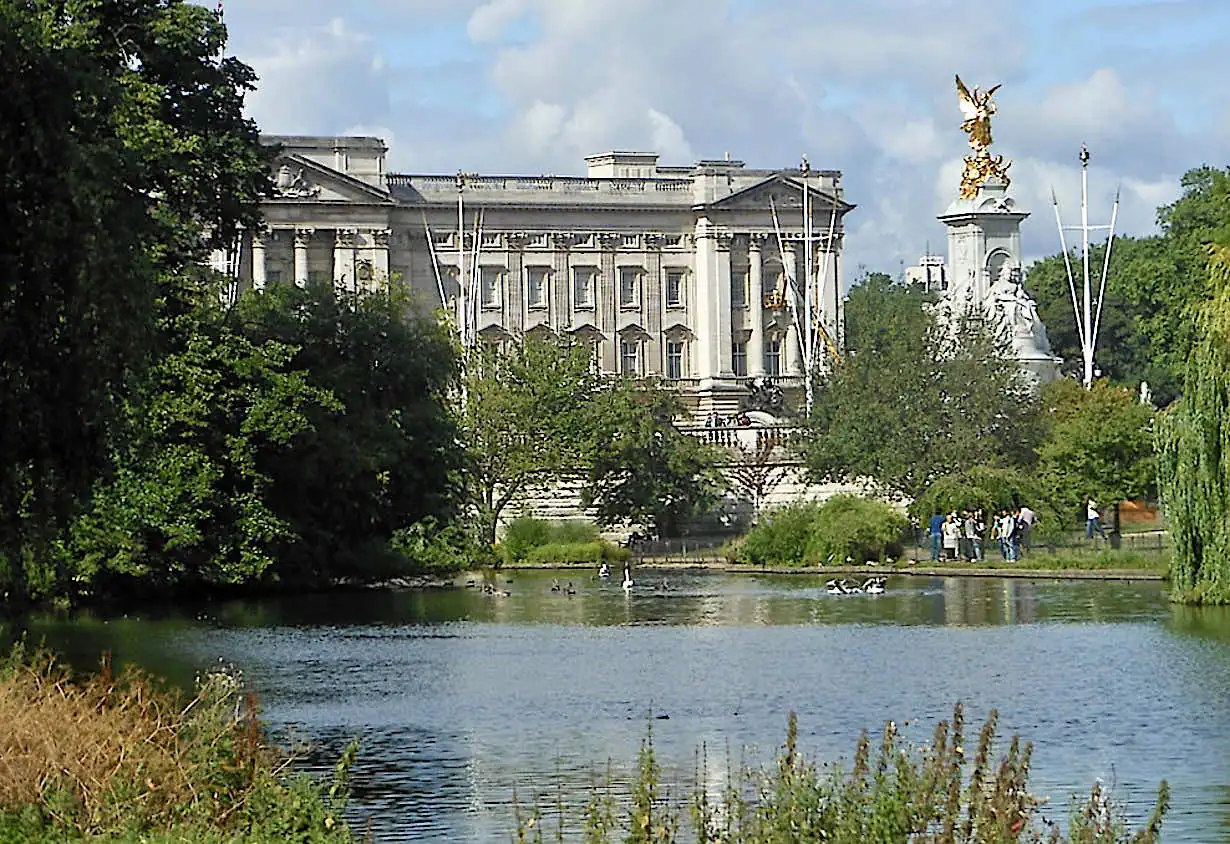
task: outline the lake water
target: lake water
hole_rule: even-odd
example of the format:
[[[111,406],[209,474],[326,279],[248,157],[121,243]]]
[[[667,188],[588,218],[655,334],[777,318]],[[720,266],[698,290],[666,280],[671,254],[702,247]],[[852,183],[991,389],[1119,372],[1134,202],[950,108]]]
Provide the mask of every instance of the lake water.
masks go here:
[[[562,783],[565,804],[583,802],[595,770],[625,781],[653,712],[653,744],[668,775],[691,781],[703,746],[708,782],[719,787],[743,759],[771,762],[791,711],[798,712],[801,749],[818,761],[850,757],[860,731],[908,720],[907,737],[920,741],[963,700],[972,735],[991,708],[999,708],[1003,741],[1014,732],[1035,743],[1032,787],[1052,799],[1046,816],[1064,818],[1069,797],[1102,777],[1138,818],[1150,809],[1159,779],[1171,781],[1174,807],[1165,824],[1167,841],[1218,841],[1230,838],[1230,612],[1172,608],[1158,583],[893,578],[884,596],[830,596],[819,577],[731,575],[716,572],[642,571],[631,594],[582,572],[512,573],[508,596],[486,597],[480,590],[376,592],[226,604],[125,618],[32,619],[30,631],[77,662],[92,663],[103,649],[187,685],[198,670],[221,661],[237,663],[262,697],[265,715],[280,737],[291,733],[317,743],[307,760],[324,771],[352,735],[363,740],[355,772],[352,823],[361,830],[369,823],[377,841],[482,842],[510,840],[514,790],[525,805]],[[576,595],[550,591],[554,579],[574,584]]]

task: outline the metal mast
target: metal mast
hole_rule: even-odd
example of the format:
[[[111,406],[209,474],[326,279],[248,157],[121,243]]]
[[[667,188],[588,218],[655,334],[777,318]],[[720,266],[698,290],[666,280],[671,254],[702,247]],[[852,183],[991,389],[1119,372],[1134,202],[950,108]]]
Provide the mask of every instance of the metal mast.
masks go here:
[[[804,266],[805,278],[803,286],[804,300],[804,344],[805,410],[809,418],[813,405],[813,374],[815,333],[814,328],[813,297],[815,293],[812,268],[813,258],[812,221],[809,185],[809,176],[810,170],[807,156],[802,157],[801,170],[803,189],[802,197],[804,240]]]
[[[1113,204],[1110,225],[1090,227],[1088,209],[1088,164],[1090,157],[1087,147],[1082,144],[1079,159],[1081,163],[1081,225],[1077,227],[1063,227],[1057,197],[1052,189],[1052,200],[1069,282],[1069,289],[1082,350],[1083,382],[1086,389],[1091,388],[1095,372],[1095,358],[1097,338],[1105,292],[1119,204],[1118,190]],[[1108,230],[1108,235],[1095,312],[1091,281],[1089,237],[1091,231]],[[1078,300],[1074,276],[1064,234],[1068,230],[1080,230],[1082,238],[1082,293]]]

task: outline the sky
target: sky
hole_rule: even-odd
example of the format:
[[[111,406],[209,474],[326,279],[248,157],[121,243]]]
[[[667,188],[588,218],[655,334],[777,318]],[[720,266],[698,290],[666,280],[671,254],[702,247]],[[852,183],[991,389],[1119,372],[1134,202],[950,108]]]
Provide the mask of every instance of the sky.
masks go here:
[[[1181,175],[1193,166],[1230,164],[1230,0],[348,0],[224,0],[231,52],[253,67],[261,79],[248,101],[249,113],[268,134],[376,135],[388,143],[390,172],[583,175],[584,156],[613,149],[657,151],[664,165],[731,156],[754,168],[796,168],[805,153],[814,169],[843,170],[847,199],[859,207],[847,217],[847,283],[866,269],[897,274],[926,251],[945,253],[945,229],[935,218],[955,198],[966,148],[953,77],[984,88],[998,84],[993,151],[1012,160],[1010,194],[1033,215],[1022,225],[1026,261],[1060,250],[1051,193],[1057,194],[1065,226],[1080,220],[1080,145],[1090,147],[1090,224],[1108,224],[1114,193],[1121,190],[1118,232],[1145,235],[1155,230],[1156,207],[1179,196]]]

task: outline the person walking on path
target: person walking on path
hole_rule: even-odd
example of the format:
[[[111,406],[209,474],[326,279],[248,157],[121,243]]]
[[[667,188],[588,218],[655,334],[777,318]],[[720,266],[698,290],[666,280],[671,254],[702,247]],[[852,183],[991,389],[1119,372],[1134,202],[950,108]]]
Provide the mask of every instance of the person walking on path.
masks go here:
[[[1021,506],[1019,513],[1019,543],[1022,555],[1026,555],[1030,552],[1032,530],[1037,521],[1037,513],[1027,506]]]
[[[1090,498],[1087,502],[1087,509],[1086,538],[1092,540],[1096,532],[1103,540],[1107,540],[1107,535],[1100,522],[1100,514],[1094,499]]]

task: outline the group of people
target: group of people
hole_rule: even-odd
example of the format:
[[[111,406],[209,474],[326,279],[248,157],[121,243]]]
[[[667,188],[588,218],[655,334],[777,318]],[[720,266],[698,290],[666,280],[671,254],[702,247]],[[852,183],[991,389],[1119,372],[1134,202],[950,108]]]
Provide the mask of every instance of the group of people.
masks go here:
[[[982,509],[955,511],[945,514],[936,512],[929,520],[929,535],[931,542],[931,560],[978,562],[985,560],[985,540],[996,542],[1004,561],[1018,561],[1029,550],[1031,532],[1037,521],[1037,513],[1025,506],[1012,509],[1004,508],[988,517]]]

